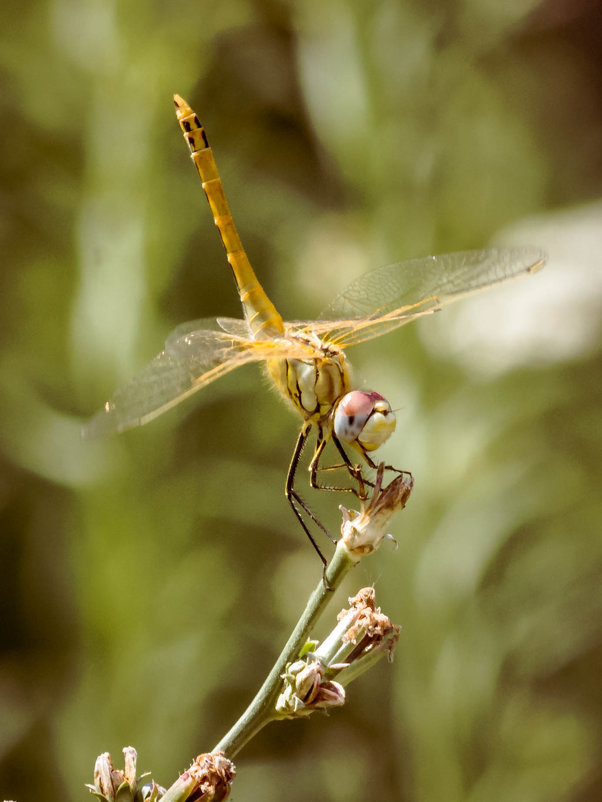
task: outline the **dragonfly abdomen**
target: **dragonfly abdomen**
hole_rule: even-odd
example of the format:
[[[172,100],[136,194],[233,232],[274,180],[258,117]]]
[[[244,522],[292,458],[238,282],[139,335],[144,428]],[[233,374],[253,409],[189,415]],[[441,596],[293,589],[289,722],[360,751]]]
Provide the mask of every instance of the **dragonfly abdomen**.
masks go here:
[[[283,320],[263,289],[256,276],[245,251],[231,214],[217,166],[205,132],[196,114],[184,99],[175,94],[174,99],[177,111],[177,117],[198,172],[217,227],[219,231],[236,283],[239,295],[249,325],[256,339],[281,336],[284,330]]]

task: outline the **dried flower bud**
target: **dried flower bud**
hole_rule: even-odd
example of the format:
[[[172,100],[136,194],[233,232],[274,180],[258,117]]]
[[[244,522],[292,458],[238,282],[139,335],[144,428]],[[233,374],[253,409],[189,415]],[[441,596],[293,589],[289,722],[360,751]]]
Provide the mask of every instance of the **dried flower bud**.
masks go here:
[[[410,495],[413,485],[413,479],[410,473],[402,473],[398,476],[386,487],[382,489],[382,482],[385,466],[381,463],[378,469],[374,490],[368,502],[362,502],[360,512],[340,507],[343,517],[341,529],[343,544],[354,559],[359,560],[362,556],[376,550],[385,537],[393,538],[385,532],[392,516],[399,510],[404,508]]]
[[[121,802],[137,802],[142,796],[142,788],[138,788],[140,780],[148,776],[148,773],[140,776],[136,776],[137,752],[133,747],[127,747],[123,749],[124,755],[124,770],[119,770],[114,768],[110,754],[105,752],[97,758],[94,771],[94,785],[87,785],[88,789],[103,802],[114,802],[118,797]]]
[[[373,587],[367,587],[360,590],[355,597],[349,598],[350,609],[341,611],[338,617],[339,621],[350,619],[351,623],[341,639],[357,645],[347,657],[347,661],[350,663],[384,643],[390,660],[394,646],[398,639],[401,627],[392,623],[388,616],[382,613],[380,607],[375,606],[375,592]]]
[[[114,799],[116,791],[120,784],[123,778],[119,778],[120,773],[114,770],[110,753],[107,752],[100,755],[96,760],[94,772],[94,786],[106,799],[111,801]],[[117,780],[116,784],[113,780]]]
[[[123,749],[124,759],[124,780],[129,783],[131,787],[135,787],[137,780],[136,772],[137,758],[137,751],[132,747],[126,747]]]
[[[200,802],[221,802],[229,796],[232,782],[236,774],[235,765],[226,757],[222,751],[200,754],[185,774],[193,781],[193,791],[194,799]]]
[[[308,715],[315,710],[341,706],[345,701],[345,690],[339,683],[332,680],[325,679],[325,668],[319,660],[311,659],[311,663],[301,659],[289,665],[283,677],[283,689],[276,703],[276,710],[284,717],[293,717],[303,715]]]
[[[299,653],[299,659],[288,665],[282,677],[283,685],[276,703],[276,711],[282,717],[290,718],[307,715],[315,710],[341,706],[346,701],[345,686],[385,655],[390,659],[401,629],[376,607],[374,588],[362,588],[355,597],[349,598],[350,608],[338,614],[338,623],[321,644],[311,640],[305,643]]]

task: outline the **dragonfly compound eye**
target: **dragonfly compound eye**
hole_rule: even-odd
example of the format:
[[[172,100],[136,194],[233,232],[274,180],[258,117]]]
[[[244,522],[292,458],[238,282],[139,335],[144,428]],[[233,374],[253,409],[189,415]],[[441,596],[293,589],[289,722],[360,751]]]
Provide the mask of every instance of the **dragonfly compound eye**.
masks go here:
[[[371,451],[376,449],[386,441],[395,429],[396,419],[388,401],[382,396],[375,392],[352,391],[344,396],[337,406],[334,417],[334,430],[337,437],[342,441],[351,445],[359,446],[366,451]]]

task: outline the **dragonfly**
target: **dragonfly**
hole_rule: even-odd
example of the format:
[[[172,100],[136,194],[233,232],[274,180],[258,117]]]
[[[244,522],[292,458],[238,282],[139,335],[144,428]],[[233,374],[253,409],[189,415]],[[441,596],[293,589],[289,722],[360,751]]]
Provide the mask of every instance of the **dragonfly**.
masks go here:
[[[353,385],[346,349],[382,335],[468,295],[518,276],[536,272],[545,264],[545,253],[532,247],[467,251],[413,259],[372,270],[351,283],[316,320],[285,322],[257,278],[237,231],[207,135],[195,112],[181,96],[174,95],[176,115],[195,164],[234,277],[245,318],[239,319],[223,317],[193,321],[179,326],[169,335],[161,352],[114,395],[86,425],[84,436],[94,436],[123,431],[146,423],[236,368],[251,362],[262,363],[281,396],[301,415],[302,423],[286,477],[285,496],[325,567],[327,563],[310,529],[309,520],[329,534],[295,487],[295,477],[302,453],[312,429],[318,434],[309,466],[311,488],[346,491],[366,499],[362,467],[348,455],[348,448],[372,469],[377,467],[371,456],[394,432],[397,420],[390,404],[379,392],[360,390]],[[343,488],[320,483],[319,473],[345,467],[355,481]],[[327,443],[333,442],[343,462],[330,466],[319,465]]]

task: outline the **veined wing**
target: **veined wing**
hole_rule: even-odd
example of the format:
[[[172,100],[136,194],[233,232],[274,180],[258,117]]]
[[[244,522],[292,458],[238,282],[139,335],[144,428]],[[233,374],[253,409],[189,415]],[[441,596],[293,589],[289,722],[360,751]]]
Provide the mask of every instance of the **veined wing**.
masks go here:
[[[185,336],[193,333],[197,331],[202,331],[210,328],[220,330],[243,340],[249,340],[253,338],[251,330],[246,320],[226,317],[219,317],[215,319],[211,318],[198,319],[180,324],[170,333],[166,340],[166,348],[170,348],[176,341]]]
[[[397,328],[422,315],[433,312],[458,299],[521,275],[535,272],[545,265],[546,256],[542,251],[530,248],[514,248],[467,251],[410,260],[379,268],[365,274],[350,284],[344,292],[337,296],[316,322],[303,325],[327,341],[331,341],[344,348],[370,339]]]
[[[308,346],[286,339],[252,340],[246,321],[226,318],[216,320],[208,319],[195,321],[178,326],[167,339],[163,350],[126,384],[116,391],[112,399],[84,427],[83,436],[92,437],[119,432],[148,422],[215,380],[243,364],[275,358],[306,358],[311,355]]]

